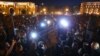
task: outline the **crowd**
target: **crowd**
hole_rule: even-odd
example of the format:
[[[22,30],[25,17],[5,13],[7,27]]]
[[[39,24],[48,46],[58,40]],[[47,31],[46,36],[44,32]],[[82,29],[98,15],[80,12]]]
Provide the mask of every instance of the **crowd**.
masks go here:
[[[91,20],[87,21],[90,23],[87,24],[78,22],[81,20],[76,20],[75,24],[74,24],[73,28],[69,28],[71,29],[68,33],[66,29],[64,30],[59,29],[57,30],[57,34],[58,42],[54,45],[50,46],[46,46],[46,45],[45,41],[41,41],[33,42],[35,41],[30,41],[29,36],[29,32],[33,30],[31,29],[35,29],[36,21],[36,19],[34,17],[22,15],[20,16],[5,16],[1,14],[0,15],[0,56],[100,56],[100,45],[99,47],[100,41],[100,29],[99,27],[95,27],[94,19],[93,22]],[[12,21],[12,17],[14,20],[14,21],[13,23]],[[92,24],[92,28],[91,26]],[[14,23],[14,26],[13,24]]]

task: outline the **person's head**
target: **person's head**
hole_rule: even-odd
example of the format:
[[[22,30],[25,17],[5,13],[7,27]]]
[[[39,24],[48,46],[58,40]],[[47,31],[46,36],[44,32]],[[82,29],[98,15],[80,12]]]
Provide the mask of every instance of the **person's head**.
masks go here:
[[[77,48],[78,46],[79,45],[75,42],[72,43],[72,48]]]
[[[97,42],[92,42],[91,44],[91,48],[95,50],[99,49],[100,47],[99,43]]]
[[[17,32],[17,36],[20,38],[25,38],[26,36],[26,32],[22,30],[21,30]]]
[[[0,22],[0,31],[3,30],[3,26]]]
[[[44,42],[43,41],[39,41],[38,43],[38,47],[42,47],[44,44]]]
[[[15,46],[15,51],[18,52],[23,51],[23,48],[21,44],[19,43],[18,42]]]
[[[82,24],[79,24],[79,30],[83,30],[83,28],[84,28]]]

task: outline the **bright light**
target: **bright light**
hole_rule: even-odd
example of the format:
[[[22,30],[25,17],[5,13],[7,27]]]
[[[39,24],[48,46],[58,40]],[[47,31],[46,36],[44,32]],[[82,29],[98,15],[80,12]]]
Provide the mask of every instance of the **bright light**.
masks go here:
[[[0,3],[1,5],[6,4],[4,2],[0,1]]]
[[[40,24],[41,27],[45,27],[46,25],[47,24],[43,22]]]
[[[5,5],[14,5],[14,3],[12,2],[6,2]]]
[[[48,19],[47,24],[50,25],[51,23],[50,19],[49,21]]]
[[[68,7],[67,9],[66,7],[65,11],[69,11]]]
[[[6,12],[2,12],[2,14],[6,14]]]
[[[46,8],[43,8],[43,12],[46,12],[47,11]]]
[[[100,15],[100,13],[98,12],[95,14]]]
[[[18,3],[16,4],[18,5],[28,5],[30,3],[20,2]]]
[[[63,13],[59,11],[57,12],[55,12],[55,14],[60,15],[64,14]]]
[[[12,2],[4,2],[0,1],[0,5],[14,5],[14,3]]]
[[[68,21],[65,19],[61,19],[60,22],[61,27],[68,27],[69,25]]]
[[[38,36],[36,32],[31,32],[31,38],[37,38],[37,36]]]

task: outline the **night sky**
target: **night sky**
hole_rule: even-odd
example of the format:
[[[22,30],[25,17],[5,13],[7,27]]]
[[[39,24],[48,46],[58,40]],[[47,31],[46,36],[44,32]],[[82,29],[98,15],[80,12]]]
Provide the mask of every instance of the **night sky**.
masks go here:
[[[41,3],[44,3],[44,5],[49,6],[67,6],[65,5],[70,6],[80,5],[81,2],[86,1],[100,1],[100,0],[10,0],[11,1],[21,1],[34,2],[38,5],[41,5]],[[8,0],[6,0],[7,2]],[[3,1],[4,1],[4,0],[3,0]]]
[[[46,5],[52,6],[55,5],[53,6],[57,6],[70,5],[71,6],[80,4],[82,1],[83,0],[37,0],[36,3],[38,4],[43,2],[45,6]]]

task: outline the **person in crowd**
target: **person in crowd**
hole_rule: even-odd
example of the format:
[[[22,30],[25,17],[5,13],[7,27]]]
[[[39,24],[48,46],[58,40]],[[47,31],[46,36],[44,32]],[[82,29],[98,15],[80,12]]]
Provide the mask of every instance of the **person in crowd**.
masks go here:
[[[37,50],[38,56],[44,56],[45,54],[44,53],[46,49],[45,48],[43,41],[41,41],[38,43]]]
[[[85,38],[85,32],[84,28],[82,24],[79,24],[79,29],[77,29],[77,31],[75,33],[75,39],[74,37],[75,40],[74,41],[78,43],[79,48],[81,48],[84,40]]]
[[[91,56],[100,56],[100,46],[98,42],[93,41],[91,44]]]
[[[8,51],[7,49],[6,52],[5,56],[13,56],[12,53],[13,55],[13,50],[16,43],[16,40],[13,39],[11,42],[11,44],[9,48],[8,47]]]
[[[37,56],[36,47],[35,43],[31,42],[30,45],[27,56]]]

